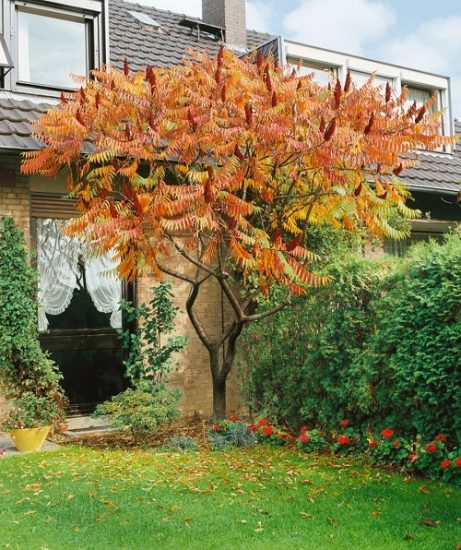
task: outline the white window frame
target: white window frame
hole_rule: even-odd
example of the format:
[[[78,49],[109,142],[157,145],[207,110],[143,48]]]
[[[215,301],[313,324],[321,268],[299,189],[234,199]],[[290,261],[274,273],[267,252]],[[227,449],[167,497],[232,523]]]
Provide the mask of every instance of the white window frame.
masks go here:
[[[104,8],[105,3],[95,0],[60,0],[59,4],[38,0],[23,1],[15,0],[4,2],[4,26],[10,29],[8,46],[11,54],[14,66],[5,79],[4,88],[16,92],[53,97],[58,97],[62,89],[74,89],[77,85],[66,88],[40,83],[19,81],[18,68],[18,42],[19,38],[18,27],[18,12],[22,11],[39,15],[43,15],[77,21],[85,22],[86,32],[86,51],[87,73],[95,67],[101,67],[106,60],[105,51],[105,40],[103,20]]]
[[[413,87],[438,92],[438,107],[445,109],[442,118],[442,135],[451,135],[455,132],[452,116],[450,89],[450,81],[448,77],[410,68],[407,68],[390,63],[364,58],[288,40],[282,40],[282,57],[285,67],[288,60],[304,60],[309,64],[318,64],[322,66],[336,68],[338,77],[344,83],[348,69],[366,74],[375,74],[390,81],[395,95],[400,95],[403,84]],[[453,149],[450,145],[432,152],[442,154],[451,153]]]

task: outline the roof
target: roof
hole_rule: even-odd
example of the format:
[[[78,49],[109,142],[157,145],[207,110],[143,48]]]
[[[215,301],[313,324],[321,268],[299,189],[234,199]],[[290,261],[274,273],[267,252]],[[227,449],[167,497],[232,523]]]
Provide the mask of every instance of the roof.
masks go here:
[[[185,15],[119,0],[110,0],[109,25],[111,63],[121,69],[125,58],[127,58],[131,69],[136,70],[148,65],[165,67],[180,63],[189,50],[197,50],[206,51],[212,55],[217,52],[221,44],[219,38],[210,33],[200,32],[195,28],[180,25]],[[421,153],[418,165],[405,171],[401,176],[412,190],[436,190],[459,193],[461,177],[461,144],[457,144],[453,154],[443,153]],[[51,105],[8,97],[0,98],[0,150],[17,150],[36,149],[39,144],[31,135],[31,121],[37,120]],[[276,38],[269,34],[248,30],[247,35],[249,51],[260,45],[263,53],[270,51],[276,56],[278,52],[278,43]],[[139,11],[146,14],[159,23],[159,27],[145,25],[128,12]],[[461,122],[455,120],[455,132],[461,134]]]
[[[5,98],[0,98],[0,149],[15,150],[35,149],[39,147],[39,143],[35,138],[31,136],[32,128],[31,122],[36,120],[52,106],[48,103],[37,103],[27,100],[20,100],[10,97]]]
[[[218,37],[206,32],[198,32],[196,28],[192,28],[179,24],[184,19],[190,19],[185,15],[120,0],[110,0],[109,9],[110,60],[112,65],[121,69],[126,57],[132,70],[137,70],[148,65],[156,67],[165,67],[180,63],[189,50],[207,51],[211,55],[217,53],[222,43]],[[247,42],[249,51],[275,37],[270,34],[247,30]],[[160,26],[154,27],[143,24],[131,15],[134,10],[146,14],[156,21]]]
[[[419,161],[417,165],[402,172],[401,177],[406,183],[410,190],[437,190],[457,193],[461,192],[461,142],[457,142],[453,154],[443,153],[431,153],[421,152],[419,155]],[[455,133],[461,135],[461,121],[455,120]]]
[[[132,70],[137,70],[149,65],[156,67],[165,67],[180,63],[189,50],[206,51],[212,55],[217,53],[222,43],[219,38],[209,33],[199,32],[195,29],[178,24],[188,16],[120,0],[110,0],[109,7],[110,60],[113,66],[122,69],[126,57]],[[31,121],[37,120],[52,105],[13,98],[2,99],[0,95],[0,150],[15,150],[36,149],[39,144],[31,135]],[[248,49],[251,50],[275,38],[270,34],[247,30]],[[129,12],[143,12],[153,19],[161,26],[155,27],[143,24]]]

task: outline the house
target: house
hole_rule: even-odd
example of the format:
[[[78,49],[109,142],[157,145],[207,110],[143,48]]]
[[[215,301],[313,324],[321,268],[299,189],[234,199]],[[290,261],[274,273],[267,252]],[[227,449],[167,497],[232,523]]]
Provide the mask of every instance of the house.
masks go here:
[[[265,54],[272,52],[284,66],[294,65],[304,72],[314,72],[317,79],[325,80],[331,70],[342,80],[349,68],[355,81],[362,82],[375,72],[375,83],[390,82],[397,94],[405,83],[411,99],[424,100],[433,91],[439,91],[439,105],[447,109],[443,117],[442,132],[452,133],[448,78],[297,43],[267,34],[245,30],[245,0],[203,0],[202,20],[118,0],[34,0],[18,3],[11,0],[3,0],[3,55],[0,59],[2,86],[0,93],[0,215],[12,215],[24,230],[32,248],[36,250],[40,281],[39,323],[43,346],[50,351],[64,374],[64,386],[71,402],[73,414],[88,412],[97,403],[124,388],[122,353],[116,331],[123,322],[117,309],[121,295],[142,302],[147,300],[152,280],[144,277],[131,286],[97,275],[111,266],[110,256],[91,260],[82,245],[63,236],[59,229],[74,212],[71,201],[64,200],[65,186],[60,178],[25,177],[19,173],[20,152],[38,147],[29,125],[58,100],[61,89],[77,86],[68,73],[87,74],[91,68],[109,62],[120,69],[127,57],[131,70],[147,66],[167,66],[179,63],[188,50],[204,50],[214,55],[223,42],[242,54],[258,48]],[[412,234],[413,240],[443,231],[461,217],[456,200],[461,173],[461,148],[448,149],[421,154],[422,163],[403,175],[415,197],[414,205],[431,214],[430,218],[415,221]],[[178,329],[190,336],[190,342],[181,360],[181,369],[173,378],[172,383],[185,389],[182,405],[185,414],[209,414],[211,404],[211,388],[207,355],[185,316],[178,319]],[[200,315],[207,320],[210,330],[219,331],[221,316],[225,315],[222,296],[210,286],[206,303],[200,304]],[[186,283],[174,286],[178,303],[183,303],[188,290]],[[237,407],[236,392],[229,391],[229,410]],[[397,252],[390,244],[384,243],[390,251]]]

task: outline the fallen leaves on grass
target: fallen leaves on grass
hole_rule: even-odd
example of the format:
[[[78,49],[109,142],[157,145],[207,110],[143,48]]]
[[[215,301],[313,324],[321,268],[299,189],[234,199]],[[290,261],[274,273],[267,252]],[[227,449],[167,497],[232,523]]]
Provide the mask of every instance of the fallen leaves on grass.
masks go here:
[[[439,522],[441,521],[428,518],[425,518],[421,520],[421,524],[430,527],[436,527],[441,523]]]

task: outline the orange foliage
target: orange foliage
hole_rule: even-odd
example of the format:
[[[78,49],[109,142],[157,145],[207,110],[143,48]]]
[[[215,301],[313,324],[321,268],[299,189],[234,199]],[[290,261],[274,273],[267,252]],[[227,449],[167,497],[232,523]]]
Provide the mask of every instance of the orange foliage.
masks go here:
[[[22,168],[25,173],[54,174],[67,167],[69,192],[78,199],[79,216],[71,225],[69,231],[94,243],[99,251],[115,250],[119,256],[121,277],[132,277],[148,268],[158,272],[158,262],[171,252],[170,242],[193,251],[208,266],[222,247],[246,275],[257,274],[263,289],[273,280],[285,285],[293,292],[303,293],[306,285],[322,285],[326,280],[311,273],[308,265],[316,258],[302,244],[309,223],[325,223],[350,230],[365,227],[377,235],[400,236],[387,220],[394,209],[409,217],[412,211],[405,206],[406,190],[396,175],[416,161],[415,149],[434,149],[454,140],[439,134],[440,113],[429,114],[430,103],[416,110],[407,108],[405,89],[400,97],[393,97],[389,87],[377,89],[371,81],[358,88],[348,76],[343,89],[339,80],[326,89],[308,77],[284,73],[271,58],[253,63],[222,49],[215,60],[199,53],[181,66],[132,73],[126,63],[123,70],[94,71],[80,91],[63,94],[60,105],[42,116],[35,128],[35,135],[45,144],[42,150],[26,153]]]

